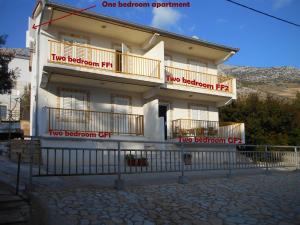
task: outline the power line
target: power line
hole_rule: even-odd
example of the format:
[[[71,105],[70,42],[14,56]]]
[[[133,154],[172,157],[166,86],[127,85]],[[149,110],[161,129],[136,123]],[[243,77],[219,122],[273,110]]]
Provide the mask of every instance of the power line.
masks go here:
[[[290,21],[277,17],[261,11],[255,9],[245,5],[239,3],[231,0],[225,0],[229,2],[237,5],[248,9],[264,15],[278,20],[284,22],[295,26],[300,27],[300,25]]]

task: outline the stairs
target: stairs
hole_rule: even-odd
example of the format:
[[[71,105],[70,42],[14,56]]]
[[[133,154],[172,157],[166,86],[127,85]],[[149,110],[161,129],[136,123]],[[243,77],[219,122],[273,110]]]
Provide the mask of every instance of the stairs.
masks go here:
[[[3,224],[10,225],[27,225],[29,224],[30,216],[30,208],[29,204],[20,197],[12,193],[12,192],[9,187],[8,189],[4,183],[0,183],[0,225],[5,225]]]

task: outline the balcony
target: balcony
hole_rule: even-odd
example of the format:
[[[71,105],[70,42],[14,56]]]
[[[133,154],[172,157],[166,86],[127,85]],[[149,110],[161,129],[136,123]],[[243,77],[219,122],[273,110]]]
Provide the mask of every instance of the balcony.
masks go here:
[[[114,76],[129,78],[133,79],[137,76],[141,79],[149,78],[160,80],[160,61],[155,59],[148,58],[131,54],[125,54],[111,50],[109,50],[88,46],[89,45],[74,44],[66,42],[62,42],[51,40],[49,40],[49,55],[48,62],[58,64],[72,66],[73,68],[78,67],[82,70],[89,72],[106,74],[105,72],[113,73]]]
[[[76,132],[90,133],[91,134],[96,133],[97,136],[100,133],[105,133],[111,135],[121,135],[140,136],[144,136],[144,120],[143,115],[129,114],[116,113],[106,112],[92,111],[80,110],[69,109],[55,108],[47,108],[48,118],[48,130],[50,135],[57,136],[58,132],[73,132],[72,135]],[[59,136],[65,136],[64,134]]]
[[[203,137],[222,138],[226,139],[231,138],[237,138],[243,141],[244,129],[244,124],[242,123],[227,122],[211,121],[198,120],[186,119],[178,119],[172,121],[172,130],[173,138],[186,137]]]
[[[197,72],[184,69],[166,66],[165,68],[166,74],[166,82],[167,84],[183,86],[190,88],[194,88],[200,90],[207,90],[207,93],[225,93],[234,94],[234,83],[233,85],[234,78],[223,76],[216,75],[205,73]]]

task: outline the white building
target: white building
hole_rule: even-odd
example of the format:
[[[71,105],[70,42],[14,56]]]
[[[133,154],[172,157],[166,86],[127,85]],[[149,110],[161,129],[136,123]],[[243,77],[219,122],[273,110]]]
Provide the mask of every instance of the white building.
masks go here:
[[[54,3],[43,3],[39,2],[34,10],[29,22],[29,28],[27,32],[27,45],[33,49],[32,60],[33,79],[32,83],[31,134],[47,138],[53,136],[57,139],[50,139],[45,145],[71,136],[80,139],[115,139],[157,141],[170,140],[179,141],[178,137],[196,137],[198,142],[221,143],[244,143],[244,123],[219,123],[218,108],[230,103],[236,96],[236,82],[234,78],[217,75],[217,66],[236,53],[238,49],[187,37],[161,30],[124,21],[90,12],[75,13],[75,14],[35,28],[31,27],[77,11],[78,9]],[[88,142],[77,142],[75,146],[81,145],[86,146]],[[68,146],[68,142],[63,143]]]
[[[9,70],[15,70],[18,76],[16,80],[13,88],[10,93],[0,95],[0,116],[2,121],[9,121],[9,111],[12,110],[12,117],[11,119],[15,121],[19,121],[20,119],[24,119],[24,115],[20,115],[20,101],[24,93],[25,87],[28,88],[31,82],[30,61],[30,56],[29,49],[15,48],[6,48],[1,51],[6,51],[14,54],[15,56],[9,64]]]

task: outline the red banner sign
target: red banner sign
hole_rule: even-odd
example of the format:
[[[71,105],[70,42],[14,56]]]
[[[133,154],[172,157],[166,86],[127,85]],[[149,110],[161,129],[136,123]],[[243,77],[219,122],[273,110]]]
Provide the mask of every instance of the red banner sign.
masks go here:
[[[223,137],[179,137],[179,142],[188,143],[199,143],[216,144],[243,144],[242,140],[241,138],[233,137],[221,138]]]
[[[65,130],[63,131],[57,130],[49,130],[50,137],[51,136],[60,137],[75,137],[92,138],[110,138],[112,134],[111,132],[102,132],[78,131],[69,131]]]
[[[214,85],[212,84],[196,81],[194,78],[194,80],[190,80],[183,77],[182,78],[178,77],[170,76],[172,75],[168,75],[166,76],[167,82],[172,83],[180,83],[187,84],[187,85],[199,87],[208,89],[221,91],[228,92],[229,90],[229,86],[225,84],[222,84],[218,83]]]

